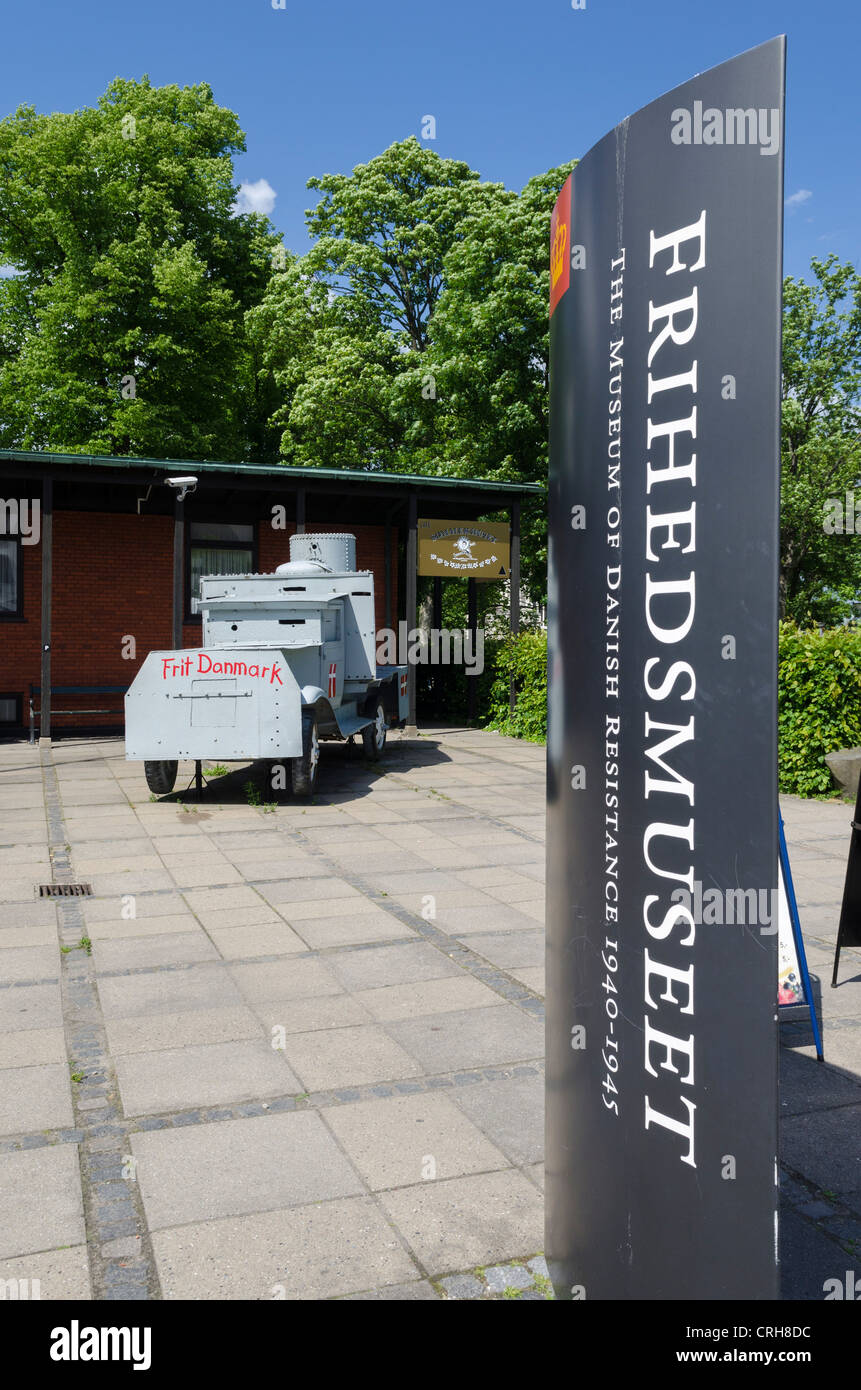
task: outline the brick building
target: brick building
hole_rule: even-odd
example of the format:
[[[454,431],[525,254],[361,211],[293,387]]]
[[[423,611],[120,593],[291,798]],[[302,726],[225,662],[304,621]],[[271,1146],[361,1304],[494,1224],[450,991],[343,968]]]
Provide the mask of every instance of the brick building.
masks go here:
[[[20,737],[28,725],[31,698],[42,737],[67,729],[122,727],[122,695],[149,651],[199,646],[202,622],[194,611],[197,580],[204,573],[270,572],[289,558],[289,537],[295,530],[348,531],[357,537],[357,566],[374,572],[377,628],[396,628],[399,619],[416,612],[416,527],[419,516],[472,520],[491,512],[508,511],[512,524],[512,627],[518,625],[519,506],[522,496],[539,490],[531,485],[220,462],[175,461],[0,450],[0,733]],[[168,478],[195,477],[195,488],[183,499]],[[410,722],[414,722],[416,693],[412,685]]]

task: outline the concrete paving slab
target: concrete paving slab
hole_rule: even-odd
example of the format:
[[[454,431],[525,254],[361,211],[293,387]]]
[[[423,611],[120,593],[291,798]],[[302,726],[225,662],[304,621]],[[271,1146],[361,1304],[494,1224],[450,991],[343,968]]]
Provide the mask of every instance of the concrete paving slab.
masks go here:
[[[817,1112],[787,1116],[781,1123],[781,1162],[788,1168],[812,1180],[824,1191],[840,1191],[844,1200],[861,1212],[861,1102]]]
[[[359,1001],[357,997],[343,993],[334,995],[313,996],[309,998],[293,998],[256,1004],[255,1013],[271,1039],[276,1036],[275,1030],[283,1030],[285,1034],[310,1032],[321,1029],[339,1029],[354,1025],[371,1024],[375,1021],[371,1014]]]
[[[381,835],[379,832],[372,832],[369,828],[352,823],[343,822],[343,817],[341,823],[324,825],[312,825],[302,830],[305,839],[327,852],[333,844],[344,845],[351,843],[378,843],[391,837]]]
[[[308,901],[280,902],[278,910],[282,918],[288,922],[297,925],[311,918],[327,918],[337,914],[348,914],[352,917],[367,914],[376,914],[380,909],[380,903],[376,900],[355,894],[349,897],[322,898]]]
[[[499,995],[473,977],[463,974],[407,984],[398,984],[357,992],[355,996],[376,1020],[383,1023],[418,1017],[422,1015],[464,1010],[475,1008],[499,1006]]]
[[[369,989],[398,984],[407,984],[461,974],[460,968],[447,956],[424,941],[348,951],[335,951],[326,955],[326,966],[346,989],[354,990]]]
[[[781,1204],[780,1224],[781,1280],[781,1297],[785,1300],[801,1300],[820,1301],[825,1298],[827,1280],[834,1278],[844,1281],[847,1268],[853,1268],[852,1258],[834,1241],[830,1239],[810,1221],[791,1208]]]
[[[213,862],[199,862],[179,864],[175,861],[167,865],[167,869],[176,885],[183,889],[207,885],[228,885],[241,883],[241,876],[238,870],[229,863],[217,864]]]
[[[343,1301],[439,1301],[439,1297],[431,1284],[425,1280],[417,1280],[407,1284],[380,1287],[344,1296]]]
[[[342,993],[341,987],[333,975],[319,960],[303,957],[267,963],[236,964],[229,967],[231,976],[247,1001],[256,1004],[297,998]]]
[[[252,888],[245,884],[209,888],[188,888],[182,895],[186,905],[192,912],[203,920],[203,914],[212,911],[228,911],[238,908],[255,908],[260,906],[261,896]]]
[[[0,847],[0,871],[6,872],[22,863],[46,865],[50,862],[48,850],[44,843],[17,843],[7,844],[3,843]]]
[[[347,898],[360,898],[359,890],[342,879],[324,874],[316,878],[286,879],[265,883],[259,890],[261,898],[289,916],[288,904],[300,904],[320,900],[328,904],[331,900]]]
[[[470,949],[503,970],[510,971],[514,968],[543,967],[545,956],[545,941],[543,931],[534,930],[530,932],[515,932],[475,933],[463,938]]]
[[[499,1041],[498,1010],[539,1032],[542,1025],[452,960],[460,941],[510,979],[540,990],[543,964],[543,750],[476,730],[440,730],[432,739],[394,740],[388,765],[371,774],[327,748],[325,800],[303,807],[284,799],[272,815],[237,802],[151,803],[139,768],[126,767],[120,740],[84,740],[54,748],[63,793],[81,788],[122,799],[64,808],[76,876],[82,864],[104,867],[110,893],[78,904],[96,948],[93,964],[143,971],[99,982],[131,990],[132,1014],[107,1012],[106,1035],[115,1062],[131,1060],[149,1085],[163,1053],[174,1055],[180,1081],[199,1070],[201,1083],[241,1065],[243,1052],[265,1049],[266,1062],[291,1070],[286,1050],[272,1052],[273,1028],[340,1076],[352,1036],[385,1037],[414,1067],[455,1068],[470,1085],[447,1073],[390,1078],[391,1058],[364,1056],[370,1080],[334,1087],[346,1093],[359,1084],[380,1092],[374,1099],[346,1094],[312,1114],[327,1128],[330,1117],[406,1099],[417,1108],[451,1106],[513,1168],[489,1170],[496,1178],[512,1172],[541,1200],[540,1078],[510,1074],[534,1059]],[[813,1120],[852,1111],[861,1073],[860,981],[823,994],[827,1066],[816,1068],[804,1029],[784,1027],[784,1123],[811,1122],[808,1148],[818,1145]],[[784,815],[807,896],[802,917],[812,969],[828,984],[852,806],[791,801]],[[0,954],[55,944],[56,908],[36,901],[21,864],[47,878],[46,832],[37,759],[15,775],[15,798],[0,816],[0,869],[6,846],[17,845],[17,879],[8,887]],[[58,1022],[33,1025],[46,998],[24,986],[0,992],[0,1063],[10,1069],[67,1068]],[[442,913],[462,911],[470,919],[462,932],[443,941],[433,920],[424,939],[333,946],[326,939],[328,922],[399,921],[387,907],[420,913],[430,893]],[[309,1281],[327,1297],[397,1300],[397,1289],[431,1288],[409,1255],[405,1273],[379,1285],[365,1266],[356,1282],[325,1284],[338,1253],[336,1249],[302,1256]],[[213,888],[212,878],[181,895],[156,877],[131,890],[128,869],[155,856],[181,871],[232,866],[237,882]],[[157,1241],[200,1229],[197,1249],[220,1223],[267,1222],[276,1193],[261,1179],[262,1202],[253,1214],[221,1216],[155,1232]],[[390,1239],[398,1240],[356,1173],[357,1195],[300,1203],[314,1214],[360,1203],[377,1214]],[[803,1217],[811,1233],[851,1218],[832,1215],[855,1189],[835,1189],[836,1198],[816,1197],[827,1217]],[[184,965],[185,942],[208,940],[235,964],[235,972],[213,960]],[[239,1289],[248,1263],[215,1241],[225,1262],[217,1277]],[[484,1173],[416,1181],[395,1191],[434,1189],[437,1204],[444,1184],[481,1181]],[[178,1135],[196,1128],[214,1135],[230,1120],[194,1121],[150,1134]],[[400,1042],[396,1030],[428,1024],[418,1057]],[[190,1297],[208,1287],[206,1268],[189,1273]],[[516,914],[501,928],[482,924],[481,914]],[[849,979],[861,974],[861,952],[843,960]],[[530,1254],[519,1242],[515,1250],[480,1257],[504,1261]],[[469,1266],[454,1255],[445,1275],[457,1280]],[[164,992],[139,982],[145,976],[172,979]],[[492,1218],[497,1193],[490,1187],[479,1194]],[[384,1160],[400,1153],[398,1143],[377,1143]],[[456,1159],[461,1147],[443,1126],[442,1139]],[[182,1090],[150,1103],[185,1102]],[[217,983],[243,984],[224,999]],[[475,1080],[480,1065],[499,1079]],[[293,1218],[293,1196],[277,1208]],[[29,1008],[9,1011],[13,994]],[[333,854],[344,871],[330,877]],[[211,1063],[224,1048],[224,1067]],[[117,1140],[93,1138],[94,1148]],[[181,1258],[197,1259],[191,1244]],[[285,941],[300,948],[283,955]],[[833,1147],[820,1133],[820,1150]]]
[[[306,859],[293,858],[283,855],[274,856],[271,852],[268,856],[258,856],[246,855],[233,857],[232,862],[245,880],[255,885],[282,881],[288,873],[293,878],[306,878],[305,869],[309,862],[315,863],[315,869],[320,864]]]
[[[215,826],[210,837],[211,841],[221,852],[229,857],[233,854],[248,850],[255,853],[267,850],[284,850],[285,840],[277,830],[252,829],[240,831],[219,832]]]
[[[19,1296],[32,1300],[37,1296],[40,1301],[60,1301],[83,1302],[92,1298],[88,1253],[86,1245],[80,1245],[18,1256],[0,1261],[0,1281],[18,1280]],[[26,1281],[26,1294],[22,1286],[22,1281]]]
[[[129,1143],[136,1159],[140,1188],[151,1230],[261,1211],[272,1212],[284,1207],[363,1193],[363,1184],[316,1112],[295,1112],[134,1134]]]
[[[25,878],[5,878],[0,881],[0,902],[3,906],[1,915],[3,919],[13,918],[16,913],[18,904],[25,905],[33,901],[36,889],[38,884],[51,881],[44,869],[40,869]]]
[[[183,916],[187,922],[192,921],[192,915],[183,899],[175,889],[171,891],[137,893],[128,898],[114,894],[104,897],[84,898],[79,901],[78,906],[89,926],[116,921],[126,924],[147,923],[158,918],[168,917],[172,920]],[[165,931],[169,929],[161,926],[157,930]]]
[[[285,1041],[284,1052],[288,1062],[309,1092],[380,1082],[419,1075],[422,1067],[378,1025],[339,1028],[326,1032],[315,1031],[303,1034],[290,1034]]]
[[[390,914],[379,910],[373,913],[365,912],[354,916],[348,912],[341,916],[294,919],[293,926],[295,931],[311,949],[320,950],[380,941],[394,941],[415,936],[413,929]]]
[[[535,1164],[544,1158],[544,1076],[537,1074],[533,1077],[515,1077],[485,1082],[451,1091],[452,1100],[513,1164],[520,1166]]]
[[[50,1028],[48,1029],[29,1029],[21,1031],[0,1033],[0,1068],[15,1067],[27,1067],[53,1063],[66,1064],[65,1038],[62,1028]]]
[[[464,886],[456,890],[444,890],[430,894],[418,893],[393,894],[393,900],[409,910],[421,916],[431,900],[434,911],[455,908],[493,908],[496,902],[486,891],[475,887]]]
[[[56,935],[56,905],[48,900],[32,900],[27,903],[17,904],[4,912],[2,924],[4,929],[10,931],[26,927],[51,927]]]
[[[141,834],[134,836],[122,836],[118,838],[109,839],[102,837],[91,840],[75,837],[73,841],[73,850],[76,862],[88,860],[101,860],[120,861],[119,865],[114,863],[114,867],[120,867],[132,858],[158,856],[158,851],[151,840]]]
[[[211,854],[219,851],[224,852],[220,837],[206,834],[195,826],[187,826],[177,825],[169,835],[154,834],[150,841],[156,853],[161,855],[179,852],[180,844],[185,851],[190,853],[196,850],[204,854]]]
[[[528,1165],[524,1171],[529,1178],[533,1181],[542,1193],[544,1192],[544,1162]]]
[[[144,937],[160,937],[176,933],[188,933],[199,929],[199,924],[194,916],[190,913],[152,917],[147,916],[124,919],[119,917],[95,921],[87,926],[87,932],[93,942],[112,942],[121,943],[127,940],[139,940]]]
[[[71,1143],[0,1155],[0,1257],[15,1257],[65,1246],[80,1246],[85,1240],[85,1233],[77,1146]]]
[[[546,992],[545,979],[545,971],[543,967],[510,968],[507,973],[515,980],[522,984],[529,990],[543,998]]]
[[[507,1159],[457,1108],[445,1095],[427,1094],[399,1096],[330,1108],[323,1113],[324,1119],[372,1191],[405,1186],[505,1168]]]
[[[543,930],[546,916],[546,906],[544,898],[543,897],[530,901],[518,901],[517,906],[519,912],[532,919],[532,921],[540,924]]]
[[[180,1012],[193,1009],[237,1005],[243,1001],[226,965],[214,963],[188,967],[173,971],[157,971],[121,977],[101,977],[97,984],[103,1015],[107,1019]]]
[[[0,954],[0,979],[5,984],[12,984],[21,981],[42,981],[59,978],[59,949],[56,939],[52,945],[12,947],[4,948]]]
[[[152,970],[161,966],[184,965],[220,958],[217,949],[201,929],[197,927],[196,931],[153,934],[116,940],[96,940],[93,946],[92,956],[96,973],[101,974],[136,969]]]
[[[543,1200],[533,1184],[518,1171],[512,1169],[419,1185],[381,1193],[378,1200],[430,1277],[539,1252],[543,1247]]]
[[[215,1008],[203,1007],[187,1011],[110,1019],[104,1022],[109,1048],[115,1058],[128,1054],[159,1051],[166,1049],[256,1038],[260,1037],[260,1021],[244,1004]]]
[[[50,1129],[71,1128],[74,1120],[71,1097],[69,1068],[64,1062],[5,1068],[0,1079],[0,1135],[21,1134]]]
[[[44,923],[30,926],[20,925],[10,925],[0,928],[0,962],[2,962],[2,952],[8,948],[42,946],[53,946],[56,950],[57,929],[54,923]]]
[[[481,907],[455,908],[438,910],[433,924],[448,934],[468,941],[472,935],[484,935],[491,932],[535,931],[535,920],[524,912],[524,904],[520,902],[516,908],[494,903],[486,908]]]
[[[17,1030],[61,1028],[63,1022],[59,984],[0,987],[0,1033]]]
[[[434,1015],[385,1025],[387,1032],[430,1074],[530,1060],[539,1060],[544,1058],[544,1023],[527,1016],[514,1005],[504,1004],[493,1008],[482,1008]]]
[[[455,874],[435,870],[428,866],[426,870],[408,873],[398,871],[392,868],[391,861],[387,870],[375,871],[371,877],[376,890],[385,892],[394,898],[407,894],[434,894],[444,890],[457,891],[464,887]]]
[[[125,1055],[116,1058],[116,1070],[124,1112],[128,1116],[159,1113],[300,1092],[302,1088],[280,1053],[260,1038],[171,1048]]]
[[[255,957],[282,956],[305,952],[307,948],[306,942],[282,920],[276,917],[273,924],[219,928],[208,927],[208,933],[221,956],[228,960],[247,960]]]
[[[129,894],[141,894],[161,889],[169,889],[175,886],[167,870],[160,867],[154,867],[143,870],[92,875],[90,880],[94,896],[103,897],[118,897]]]
[[[831,1027],[823,1035],[824,1054],[826,1062],[853,1076],[861,1076],[861,1023],[851,1026]],[[806,1056],[815,1056],[811,1038],[802,1046],[795,1046],[793,1050]]]
[[[155,1232],[153,1244],[165,1299],[257,1300],[262,1299],[312,1300],[342,1297],[358,1289],[396,1287],[403,1280],[418,1281],[418,1270],[401,1242],[370,1197],[355,1197]]]

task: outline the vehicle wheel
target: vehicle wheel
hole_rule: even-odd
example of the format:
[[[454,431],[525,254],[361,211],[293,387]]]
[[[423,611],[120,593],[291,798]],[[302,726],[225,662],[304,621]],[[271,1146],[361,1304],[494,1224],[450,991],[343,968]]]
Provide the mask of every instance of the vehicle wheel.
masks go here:
[[[167,795],[173,790],[176,780],[178,769],[178,761],[145,761],[144,766],[145,778],[150,791],[158,795]]]
[[[374,714],[374,722],[362,730],[363,751],[366,757],[372,760],[377,760],[385,748],[387,733],[387,724],[385,711],[382,703],[378,701]]]
[[[310,795],[316,787],[319,759],[319,745],[316,719],[310,714],[304,714],[302,721],[302,732],[303,752],[301,756],[291,760],[292,791],[297,795]]]

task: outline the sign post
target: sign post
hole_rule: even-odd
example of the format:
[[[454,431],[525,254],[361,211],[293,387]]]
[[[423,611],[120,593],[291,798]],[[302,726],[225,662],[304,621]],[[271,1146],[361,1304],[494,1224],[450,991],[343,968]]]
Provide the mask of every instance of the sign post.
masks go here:
[[[777,888],[777,661],[782,175],[785,39],[777,38],[695,78],[627,119],[586,154],[560,193],[551,227],[550,626],[548,770],[548,1016],[546,1250],[557,1297],[580,1299],[774,1299],[777,1295],[777,942],[770,911],[761,923],[730,911],[718,922],[701,920],[704,888],[733,905],[774,901]]]
[[[511,568],[510,553],[510,526],[505,523],[455,521],[420,519],[418,523],[418,571],[419,575],[445,576],[450,578],[465,577],[478,580],[490,581],[509,577]]]

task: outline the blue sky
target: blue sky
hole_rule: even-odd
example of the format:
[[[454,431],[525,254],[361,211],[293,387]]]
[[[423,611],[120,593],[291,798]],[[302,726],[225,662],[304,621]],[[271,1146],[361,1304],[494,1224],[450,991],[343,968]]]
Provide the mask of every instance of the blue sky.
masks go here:
[[[861,265],[858,90],[861,53],[861,7],[856,0],[592,0],[576,11],[567,0],[287,0],[283,11],[268,0],[75,0],[38,0],[5,8],[0,65],[0,111],[5,114],[24,102],[42,110],[71,110],[93,103],[114,76],[149,76],[155,84],[209,81],[219,102],[236,110],[249,142],[236,173],[267,212],[267,187],[275,192],[271,218],[292,250],[307,249],[304,212],[317,199],[304,185],[312,174],[348,171],[411,133],[419,135],[423,115],[436,117],[438,153],[465,160],[485,178],[519,189],[532,174],[586,152],[610,127],[660,93],[778,32],[788,34],[788,71],[785,272],[805,276],[811,257],[835,253]]]

